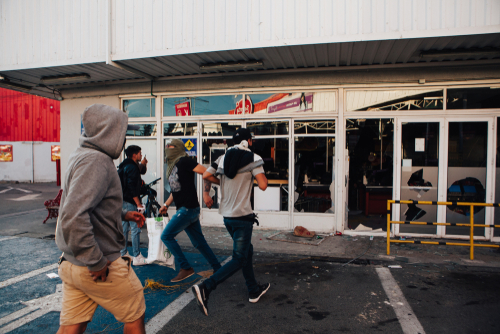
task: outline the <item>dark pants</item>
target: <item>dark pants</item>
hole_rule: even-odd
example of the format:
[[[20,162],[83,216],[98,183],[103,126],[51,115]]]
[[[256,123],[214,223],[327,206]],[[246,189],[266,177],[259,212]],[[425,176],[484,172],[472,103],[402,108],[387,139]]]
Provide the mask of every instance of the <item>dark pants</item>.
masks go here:
[[[216,289],[217,285],[223,282],[230,277],[241,268],[249,293],[257,292],[259,288],[254,275],[252,260],[253,254],[253,247],[251,243],[251,240],[253,228],[253,223],[248,221],[228,219],[224,218],[224,223],[233,240],[233,258],[203,283],[209,291]]]
[[[190,269],[191,267],[175,238],[180,232],[185,231],[194,247],[201,253],[210,264],[215,272],[220,268],[220,264],[217,258],[207,243],[202,231],[199,219],[200,212],[200,208],[188,209],[184,207],[180,207],[170,220],[161,235],[161,239],[165,245],[174,256],[182,269]]]

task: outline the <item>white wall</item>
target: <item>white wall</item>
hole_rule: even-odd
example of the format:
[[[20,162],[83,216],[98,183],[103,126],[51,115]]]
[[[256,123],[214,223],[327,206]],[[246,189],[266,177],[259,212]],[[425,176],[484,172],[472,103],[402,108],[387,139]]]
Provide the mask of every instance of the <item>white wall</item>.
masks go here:
[[[0,181],[8,181],[31,182],[33,177],[32,156],[32,142],[0,142],[0,145],[8,144],[13,145],[13,162],[0,162]],[[33,148],[34,162],[34,182],[55,182],[57,177],[56,162],[51,161],[51,145],[60,145],[56,142],[34,142]]]
[[[88,63],[105,61],[109,52],[112,60],[119,60],[191,53],[293,45],[400,39],[496,33],[500,31],[500,0],[246,0],[62,0],[1,0],[0,7],[0,45],[5,46],[0,53],[0,70],[4,71],[17,69]],[[109,23],[111,39],[108,44],[108,1],[111,1],[111,19]]]
[[[278,46],[361,41],[478,34],[498,32],[500,28],[500,1],[495,0],[311,0],[196,0],[130,1],[112,0],[112,18],[113,60],[224,50],[232,50]]]
[[[106,8],[108,0],[70,0],[1,0],[0,5],[0,45],[4,46],[0,55],[0,68],[5,71],[7,66],[12,69],[21,68],[32,68],[50,66],[97,62],[106,60]]]
[[[99,103],[107,105],[120,109],[120,101],[118,95],[113,96],[99,97],[84,98],[68,99],[61,101],[60,107],[61,111],[60,121],[61,127],[61,131],[60,135],[61,141],[61,182],[64,182],[65,171],[67,167],[69,156],[74,150],[78,148],[81,129],[81,116],[86,107],[96,103]]]

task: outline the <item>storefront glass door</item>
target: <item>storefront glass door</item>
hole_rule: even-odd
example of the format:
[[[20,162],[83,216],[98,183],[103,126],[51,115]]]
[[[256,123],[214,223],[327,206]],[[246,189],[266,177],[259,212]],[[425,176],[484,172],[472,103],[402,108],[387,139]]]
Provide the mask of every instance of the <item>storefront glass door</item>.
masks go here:
[[[355,119],[347,118],[346,123],[346,143],[349,159],[346,163],[347,189],[347,202],[348,209],[345,230],[350,230],[369,233],[386,231],[386,224],[387,200],[393,199],[394,139],[394,118],[379,118],[369,119],[361,118]]]
[[[199,148],[198,141],[198,122],[178,123],[163,123],[163,169],[164,201],[166,201],[170,195],[171,192],[170,185],[166,177],[166,174],[168,170],[168,162],[166,159],[165,153],[166,145],[174,139],[179,139],[183,141],[186,153],[192,158],[199,162],[198,157]],[[199,190],[198,182],[201,176],[195,175],[195,185]],[[175,203],[171,205],[175,207]]]
[[[237,130],[241,128],[242,124],[242,121],[230,122],[209,121],[201,123],[202,132],[201,130],[201,164],[208,169],[212,164],[216,162],[219,157],[225,154],[226,151],[234,145],[232,137]],[[218,209],[220,201],[220,193],[218,185],[212,185],[212,195],[214,202],[212,209]],[[202,200],[202,208],[207,208],[204,202]]]
[[[401,129],[401,155],[399,164],[400,172],[399,192],[401,200],[426,201],[438,201],[438,192],[440,164],[440,143],[441,127],[444,122],[439,120],[427,122],[400,120],[398,129]],[[400,221],[411,222],[437,222],[440,208],[436,205],[400,204]],[[438,227],[434,225],[399,225],[399,234],[403,235],[414,234],[431,234],[436,235],[438,232]]]
[[[447,181],[447,201],[454,202],[478,202],[482,203],[486,202],[488,185],[487,178],[488,144],[490,132],[488,119],[484,121],[469,120],[465,121],[448,121],[448,158]],[[470,223],[470,207],[449,205],[446,209],[446,221],[449,223]],[[465,236],[469,235],[470,231],[469,227],[446,226],[446,236]],[[476,207],[474,213],[474,223],[479,224],[485,224],[485,208]],[[481,227],[474,228],[474,236],[485,237],[485,228]]]
[[[200,122],[201,132],[200,142],[201,158],[200,164],[207,168],[217,161],[220,156],[224,155],[226,151],[234,145],[232,137],[235,132],[242,127],[243,122],[241,120],[233,121],[204,121]],[[203,190],[204,184],[201,180],[201,185],[198,195],[201,201],[202,213],[202,218],[203,224],[216,225],[220,225],[223,223],[222,218],[218,213],[221,197],[219,185],[211,184],[211,196],[214,202],[211,208],[207,208],[203,200]]]
[[[310,230],[325,229],[333,228],[335,208],[335,146],[336,120],[318,120],[294,119],[293,124],[293,174],[291,191],[293,226],[302,226]]]
[[[147,170],[146,170],[145,174],[141,175],[142,180],[147,184],[161,177],[160,172],[158,172],[157,137],[158,136],[156,123],[151,122],[147,122],[143,123],[132,123],[140,128],[137,130],[128,130],[126,134],[126,147],[133,145],[138,145],[141,149],[143,159],[144,158],[148,161],[146,165]],[[156,184],[151,187],[156,191],[160,188],[159,184]],[[145,203],[147,199],[146,196],[141,200]],[[125,154],[123,151],[123,159],[125,159]]]
[[[264,191],[260,190],[256,184],[255,184],[251,199],[254,210],[264,222],[266,226],[274,227],[283,226],[289,226],[289,181],[290,167],[289,163],[290,159],[290,132],[291,119],[281,119],[277,120],[246,120],[245,127],[251,131],[253,135],[253,142],[252,151],[263,158],[265,174],[268,180],[268,188]]]
[[[500,117],[497,117],[495,121],[496,123],[496,150],[495,154],[496,156],[495,179],[496,180],[495,185],[495,198],[494,203],[500,203]],[[500,225],[500,208],[496,207],[498,208],[494,208],[494,225]],[[493,229],[494,237],[500,237],[500,228]]]

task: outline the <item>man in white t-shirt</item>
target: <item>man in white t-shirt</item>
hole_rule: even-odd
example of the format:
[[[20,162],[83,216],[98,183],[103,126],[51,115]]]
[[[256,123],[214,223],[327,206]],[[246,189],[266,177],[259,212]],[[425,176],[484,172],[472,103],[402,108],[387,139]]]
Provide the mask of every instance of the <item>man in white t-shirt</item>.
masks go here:
[[[205,182],[204,197],[208,196],[210,188],[210,182],[220,184],[221,192],[221,201],[218,212],[223,216],[225,225],[233,240],[233,252],[232,259],[209,278],[202,283],[193,286],[192,290],[203,313],[208,316],[208,295],[221,283],[241,269],[249,292],[249,301],[255,304],[270,287],[270,283],[258,284],[255,278],[252,264],[253,248],[251,241],[253,225],[257,221],[252,209],[250,199],[254,180],[255,178],[260,189],[264,191],[267,187],[267,179],[264,173],[262,158],[249,149],[252,145],[252,136],[249,130],[244,127],[235,132],[233,139],[236,145],[231,148],[212,165],[207,170],[203,176]],[[220,175],[220,180],[215,176]]]

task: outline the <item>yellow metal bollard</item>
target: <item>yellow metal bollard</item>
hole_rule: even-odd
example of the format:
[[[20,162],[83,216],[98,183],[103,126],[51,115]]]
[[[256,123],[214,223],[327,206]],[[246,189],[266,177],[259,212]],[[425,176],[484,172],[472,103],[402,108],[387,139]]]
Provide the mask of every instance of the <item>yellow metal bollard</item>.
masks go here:
[[[389,200],[387,203],[387,255],[390,255],[390,230],[391,226],[390,222],[391,210],[391,204]]]
[[[471,205],[470,208],[470,259],[473,260],[474,258],[474,205]]]

